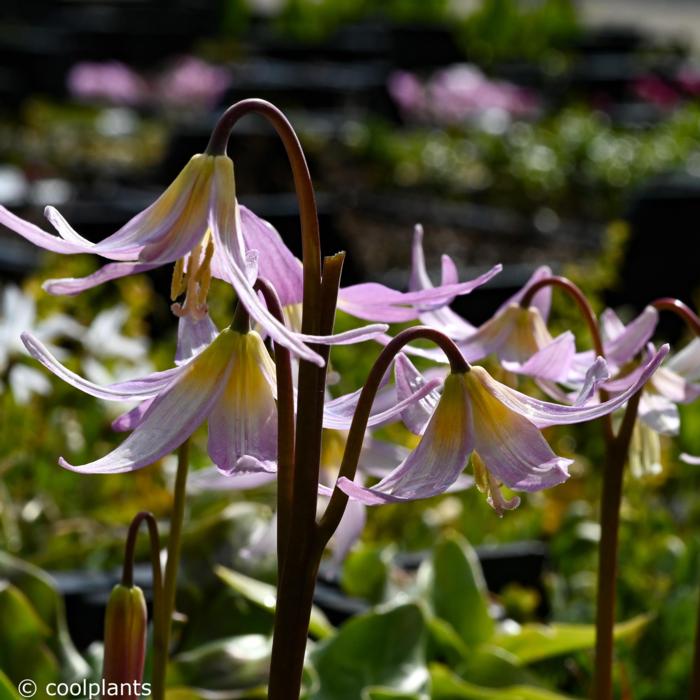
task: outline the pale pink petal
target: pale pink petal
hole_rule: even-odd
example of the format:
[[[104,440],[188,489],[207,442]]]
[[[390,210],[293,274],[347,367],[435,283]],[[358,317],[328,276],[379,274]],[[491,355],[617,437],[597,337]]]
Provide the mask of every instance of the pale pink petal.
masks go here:
[[[483,379],[488,390],[507,407],[525,417],[539,428],[555,425],[572,424],[591,420],[608,414],[621,406],[645,385],[668,353],[668,345],[663,345],[645,366],[637,381],[625,391],[603,403],[595,405],[577,406],[555,404],[530,397],[496,381],[481,368],[473,366],[472,371],[482,372],[486,375]]]
[[[148,263],[118,262],[107,264],[88,276],[81,278],[48,279],[42,284],[42,288],[47,292],[53,295],[75,295],[109,281],[131,275],[149,271],[158,267],[161,263]]]
[[[400,465],[375,486],[370,488],[361,486],[345,478],[339,478],[337,486],[352,498],[368,505],[396,502],[426,498],[442,493],[455,483],[466,465],[469,455],[473,448],[472,414],[462,378],[451,374],[446,381],[443,395],[418,445]]]
[[[99,459],[83,465],[73,465],[60,457],[59,464],[67,469],[83,473],[118,473],[132,471],[150,465],[182,444],[208,416],[226,385],[232,366],[229,360],[233,332],[224,331],[214,343],[191,362],[177,369],[182,370],[177,380],[156,398],[135,429],[116,449]]]
[[[138,379],[130,380],[116,383],[106,386],[101,386],[87,380],[73,372],[60,363],[38,339],[30,333],[26,332],[21,335],[22,341],[30,355],[46,367],[51,372],[67,383],[90,395],[101,399],[113,401],[131,401],[152,398],[169,386],[180,376],[181,368],[175,368],[150,374]]]

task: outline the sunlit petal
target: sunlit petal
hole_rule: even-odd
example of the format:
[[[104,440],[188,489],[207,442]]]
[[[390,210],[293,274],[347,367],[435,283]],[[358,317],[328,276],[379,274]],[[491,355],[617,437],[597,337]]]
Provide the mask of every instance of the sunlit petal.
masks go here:
[[[224,389],[231,369],[230,355],[235,341],[235,334],[231,331],[224,331],[210,347],[187,364],[182,366],[177,380],[154,400],[134,431],[114,450],[98,460],[82,465],[72,465],[61,457],[59,464],[67,469],[84,473],[117,473],[131,471],[150,465],[182,444],[208,416]]]
[[[492,394],[485,381],[489,374],[481,368],[475,367],[464,376],[472,408],[472,419],[474,434],[474,447],[486,466],[487,470],[501,482],[516,490],[536,491],[562,483],[569,477],[567,467],[573,461],[559,457],[553,452],[539,430],[528,420],[505,405]]]
[[[426,498],[443,492],[456,481],[466,464],[473,445],[472,416],[462,375],[451,375],[446,379],[442,397],[418,445],[401,464],[374,487],[363,487],[345,478],[338,479],[338,487],[351,497],[368,505]]]
[[[223,472],[230,473],[237,471],[276,471],[277,445],[277,411],[274,390],[269,378],[275,375],[274,366],[258,333],[252,332],[246,334],[237,334],[231,355],[232,370],[229,375],[225,386],[211,412],[209,419],[208,453],[213,461]]]

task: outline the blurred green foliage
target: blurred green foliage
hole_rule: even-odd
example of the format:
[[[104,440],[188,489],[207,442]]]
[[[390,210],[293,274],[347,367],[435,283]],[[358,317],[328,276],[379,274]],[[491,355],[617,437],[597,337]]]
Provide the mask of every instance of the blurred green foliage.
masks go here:
[[[615,126],[605,114],[582,106],[571,107],[536,122],[514,121],[495,132],[473,125],[450,128],[416,128],[398,130],[392,125],[379,121],[357,126],[346,145],[352,155],[363,164],[367,187],[402,187],[440,194],[452,199],[480,202],[531,212],[543,207],[554,210],[558,215],[603,221],[618,215],[624,197],[632,187],[673,168],[685,167],[694,173],[700,159],[700,107],[690,104],[673,112],[668,118],[644,130]]]

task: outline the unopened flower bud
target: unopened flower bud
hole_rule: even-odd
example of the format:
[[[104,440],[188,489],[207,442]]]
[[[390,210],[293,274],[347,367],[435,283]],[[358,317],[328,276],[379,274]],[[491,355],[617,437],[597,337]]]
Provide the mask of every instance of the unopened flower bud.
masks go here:
[[[131,692],[126,685],[121,685],[122,690],[120,697],[125,700],[139,697],[138,689],[142,680],[145,660],[148,617],[146,604],[143,592],[138,586],[127,586],[119,583],[112,591],[107,607],[105,619],[103,679],[107,688],[111,684],[130,684]]]

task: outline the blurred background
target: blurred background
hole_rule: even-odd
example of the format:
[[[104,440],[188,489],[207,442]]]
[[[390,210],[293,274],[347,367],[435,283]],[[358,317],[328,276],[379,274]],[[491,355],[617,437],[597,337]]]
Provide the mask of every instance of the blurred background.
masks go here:
[[[349,250],[346,283],[368,278],[402,284],[412,226],[420,220],[427,230],[428,251],[453,254],[468,274],[500,261],[509,267],[492,285],[494,299],[502,286],[518,287],[535,264],[546,262],[557,268],[597,256],[613,232],[626,240],[616,297],[639,306],[662,293],[689,298],[696,280],[694,261],[680,252],[680,244],[694,235],[700,162],[700,68],[693,51],[700,32],[700,11],[693,2],[533,0],[389,0],[378,5],[368,0],[244,0],[153,2],[24,2],[5,0],[0,17],[0,202],[37,221],[45,204],[56,204],[85,236],[100,238],[144,206],[205,143],[218,113],[232,101],[253,95],[267,98],[288,112],[302,139],[318,189],[326,251]],[[275,224],[292,246],[296,245],[295,210],[284,154],[267,125],[252,117],[239,124],[231,144],[241,200]],[[36,264],[36,252],[3,234],[0,261],[3,275],[22,275]],[[489,311],[486,297],[461,302],[476,321]]]
[[[83,236],[99,241],[153,201],[194,153],[202,152],[221,109],[243,97],[265,97],[286,112],[299,133],[317,190],[325,254],[348,250],[344,284],[370,280],[406,288],[413,225],[423,223],[428,265],[438,279],[440,253],[452,255],[466,279],[501,261],[506,269],[483,289],[455,301],[454,309],[479,324],[542,263],[573,277],[592,297],[597,308],[624,305],[627,318],[659,295],[699,302],[697,223],[700,218],[700,6],[692,0],[346,0],[3,0],[0,10],[0,204],[46,228],[42,207],[54,204]],[[116,575],[126,523],[138,509],[168,515],[170,463],[122,477],[86,478],[58,469],[57,455],[91,458],[119,440],[108,428],[113,409],[52,381],[24,356],[17,333],[31,327],[63,348],[73,368],[101,382],[170,366],[175,327],[166,302],[171,270],[119,281],[72,299],[53,299],[40,292],[41,280],[92,272],[96,261],[44,255],[0,226],[0,379],[4,385],[0,431],[0,549],[53,571],[68,607],[70,630],[81,651],[100,636],[102,607]],[[600,447],[596,426],[551,433],[557,449],[578,459],[571,482],[549,493],[533,496],[499,522],[476,492],[371,512],[361,547],[344,578],[330,572],[319,594],[334,622],[387,597],[446,529],[457,529],[477,545],[493,599],[511,619],[591,622],[595,578],[597,477]],[[620,616],[663,609],[656,632],[626,657],[635,698],[677,698],[686,680],[698,568],[699,478],[674,460],[678,449],[700,453],[700,411],[688,408],[680,443],[663,442],[664,470],[630,485],[624,515]],[[215,589],[202,564],[225,561],[271,581],[274,565],[240,556],[270,518],[273,499],[268,495],[192,498],[186,542],[184,598],[178,604],[197,621],[179,641],[184,654],[208,638],[219,609],[242,594]],[[230,143],[240,201],[276,226],[293,251],[300,253],[296,204],[284,150],[263,120],[249,116],[237,125]],[[591,659],[581,655],[545,672],[559,689],[581,692]],[[359,386],[375,349],[358,359],[340,350],[335,359],[348,391]],[[568,303],[556,302],[560,327],[578,327]],[[663,337],[680,341],[683,328],[664,319]],[[216,290],[213,313],[225,318],[226,290]],[[249,632],[266,626],[256,617],[232,631]],[[663,687],[654,680],[650,661],[660,665]]]

